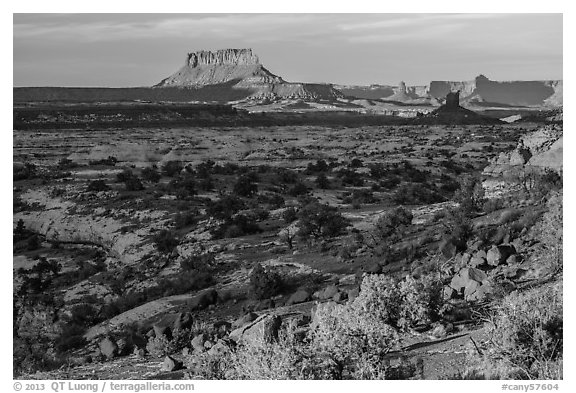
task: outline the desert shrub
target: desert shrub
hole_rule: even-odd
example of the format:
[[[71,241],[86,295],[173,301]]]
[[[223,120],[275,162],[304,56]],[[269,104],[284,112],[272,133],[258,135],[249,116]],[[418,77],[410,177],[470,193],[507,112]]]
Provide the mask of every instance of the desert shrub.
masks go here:
[[[503,199],[499,198],[494,198],[492,199],[487,199],[483,205],[483,211],[487,213],[491,213],[498,210],[505,208],[505,203]]]
[[[173,220],[176,229],[181,229],[191,225],[194,225],[197,221],[198,214],[199,214],[197,210],[188,210],[190,211],[176,213]]]
[[[56,339],[54,344],[55,348],[58,353],[62,353],[67,351],[81,347],[87,342],[83,336],[86,328],[74,323],[66,323],[62,328],[61,332]]]
[[[297,215],[297,210],[293,207],[289,207],[282,212],[282,217],[285,222],[285,223],[289,224],[297,220],[298,216]]]
[[[87,191],[92,192],[108,191],[110,188],[103,179],[98,179],[98,180],[94,180],[89,183],[87,187]]]
[[[453,199],[459,204],[459,208],[467,215],[469,215],[481,211],[485,202],[484,189],[480,178],[476,176],[464,176],[459,183],[459,188],[455,193]]]
[[[304,195],[308,193],[308,188],[305,184],[301,182],[297,182],[287,190],[287,194],[291,196],[298,197],[296,196]]]
[[[345,168],[338,171],[338,175],[340,178],[343,185],[348,185],[358,187],[364,186],[364,180],[361,174],[353,170],[347,169]]]
[[[13,169],[13,181],[23,180],[32,178],[36,176],[37,172],[37,168],[35,164],[31,163],[25,163],[23,167],[18,166],[14,166]]]
[[[412,212],[401,206],[396,208],[385,213],[378,218],[375,226],[378,238],[385,239],[393,235],[393,234],[401,232],[403,228],[411,224],[413,217]]]
[[[552,194],[547,203],[548,210],[542,218],[541,231],[540,230],[542,241],[549,252],[548,259],[554,268],[561,269],[563,262],[563,192],[561,191]]]
[[[157,168],[154,164],[153,166],[144,168],[141,173],[142,178],[146,181],[154,183],[158,183],[161,178],[161,174],[158,172]]]
[[[165,253],[171,253],[176,247],[179,243],[179,239],[176,236],[174,232],[164,229],[154,236],[153,240],[158,251]]]
[[[216,238],[234,238],[261,232],[260,228],[256,222],[254,217],[250,217],[243,214],[238,214],[226,219],[223,223],[211,230],[212,235]]]
[[[407,183],[409,184],[404,184],[397,188],[392,196],[392,200],[397,204],[406,205],[430,204],[444,201],[444,198],[436,190],[434,186],[426,183]]]
[[[183,162],[179,161],[167,161],[162,167],[162,172],[165,176],[169,177],[173,177],[181,173],[184,168]]]
[[[482,355],[476,353],[472,358],[470,371],[477,371],[489,379],[536,379],[540,380],[555,379],[562,379],[563,351],[563,316],[562,286],[561,282],[552,286],[531,289],[523,293],[514,292],[503,299],[497,306],[491,321],[489,332],[491,338],[482,349]]]
[[[27,245],[27,250],[29,251],[33,251],[38,249],[41,247],[41,243],[40,238],[38,235],[35,234],[28,238]]]
[[[298,172],[289,169],[283,168],[279,168],[276,173],[275,177],[274,182],[278,184],[293,184],[298,182],[299,181],[299,177]]]
[[[315,181],[316,185],[321,189],[330,189],[331,185],[331,184],[328,178],[324,173],[320,173],[316,178]]]
[[[239,196],[246,197],[250,197],[258,192],[258,187],[254,179],[254,177],[250,174],[246,174],[239,177],[233,188],[233,193]]]
[[[325,160],[321,159],[320,159],[315,162],[317,163],[309,163],[307,166],[306,173],[310,174],[315,173],[329,171],[330,169],[329,165],[327,164]]]
[[[177,177],[171,180],[169,184],[170,189],[174,191],[178,199],[182,199],[184,200],[196,194],[196,184],[195,180],[192,175],[186,174]]]
[[[271,208],[275,209],[283,207],[285,204],[285,200],[283,196],[275,192],[271,192],[273,193],[262,193],[258,194],[257,199],[258,203],[261,204],[268,204]]]
[[[89,164],[92,165],[114,166],[115,166],[118,161],[116,157],[110,156],[109,156],[105,159],[93,160],[89,161]]]
[[[205,272],[211,271],[214,267],[214,261],[215,263],[214,255],[210,253],[205,253],[207,254],[193,255],[188,257],[181,260],[180,266],[183,271],[191,271],[193,270]]]
[[[172,347],[171,342],[166,336],[163,335],[159,337],[153,337],[149,338],[146,345],[146,349],[151,356],[157,358],[165,356],[170,354],[174,352],[174,348]]]
[[[129,191],[137,191],[144,190],[144,187],[140,179],[136,176],[135,176],[128,179],[124,182],[126,190]]]
[[[242,199],[236,196],[232,195],[227,195],[218,200],[213,202],[209,202],[206,210],[208,215],[218,219],[225,219],[230,218],[234,214],[240,210],[245,208],[246,206]]]
[[[321,238],[335,237],[344,232],[349,225],[349,221],[340,214],[336,208],[316,202],[310,202],[300,209],[297,215],[299,219],[299,228],[298,235],[302,238],[308,238],[312,237],[316,239]]]
[[[249,276],[250,284],[250,292],[253,297],[257,299],[266,299],[276,295],[283,289],[283,281],[281,277],[278,273],[268,269],[265,269],[261,264],[257,264],[253,269]]]

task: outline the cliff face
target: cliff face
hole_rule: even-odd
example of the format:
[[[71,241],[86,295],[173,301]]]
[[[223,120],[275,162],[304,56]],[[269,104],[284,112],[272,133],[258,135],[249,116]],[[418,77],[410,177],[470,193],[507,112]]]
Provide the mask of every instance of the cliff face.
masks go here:
[[[562,106],[563,81],[559,80],[553,81],[493,81],[481,74],[473,80],[467,81],[432,81],[426,86],[408,86],[402,81],[398,87],[388,86],[345,86],[336,87],[345,94],[359,98],[380,99],[391,101],[397,101],[409,104],[418,102],[423,103],[437,104],[437,100],[442,100],[449,92],[460,91],[461,103],[471,105],[479,105],[500,104],[506,106],[550,106],[557,107]]]
[[[562,105],[562,81],[493,81],[482,75],[471,81],[456,82],[448,81],[432,81],[430,84],[429,94],[434,97],[442,97],[450,91],[460,90],[461,97],[464,102],[475,103],[495,103],[514,106],[558,106]]]
[[[175,73],[159,83],[154,87],[183,87],[199,89],[208,86],[230,84],[230,89],[245,89],[251,91],[250,98],[257,99],[294,98],[298,99],[315,100],[325,99],[330,100],[343,96],[329,85],[294,83],[286,82],[280,77],[267,70],[260,62],[258,57],[249,49],[226,49],[213,52],[209,51],[200,51],[189,53],[186,57],[185,65]]]

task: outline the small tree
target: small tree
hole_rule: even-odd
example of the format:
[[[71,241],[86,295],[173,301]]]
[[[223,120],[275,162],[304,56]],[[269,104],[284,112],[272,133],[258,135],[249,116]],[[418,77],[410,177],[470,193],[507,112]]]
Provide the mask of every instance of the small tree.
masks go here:
[[[321,189],[329,189],[331,185],[329,180],[325,174],[323,173],[322,173],[318,175],[315,181],[317,186]]]
[[[172,231],[166,230],[165,229],[160,231],[157,235],[154,236],[154,242],[158,251],[162,252],[167,254],[172,252],[176,247],[179,243],[179,240]]]
[[[316,239],[323,237],[323,238],[334,237],[339,235],[350,225],[348,220],[339,213],[335,207],[315,202],[311,202],[304,206],[298,213],[299,220],[300,218],[298,235],[302,238],[307,238],[312,237]]]
[[[141,175],[144,180],[147,181],[154,183],[158,183],[161,177],[161,176],[157,169],[155,165],[153,166],[144,168],[142,171]]]
[[[250,289],[253,296],[257,299],[266,299],[276,295],[282,290],[283,282],[281,277],[278,273],[265,269],[261,264],[257,264],[253,269],[250,275]]]
[[[249,175],[241,175],[238,179],[234,186],[233,191],[236,195],[246,197],[250,197],[258,192],[258,188],[255,182],[253,177]]]

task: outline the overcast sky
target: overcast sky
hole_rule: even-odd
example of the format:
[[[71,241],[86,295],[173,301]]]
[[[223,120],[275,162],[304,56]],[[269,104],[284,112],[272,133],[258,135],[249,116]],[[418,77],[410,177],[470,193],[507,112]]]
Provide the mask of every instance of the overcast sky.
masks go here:
[[[150,86],[171,74],[183,65],[186,53],[203,49],[252,48],[269,70],[289,81],[349,84],[396,84],[403,79],[409,85],[427,84],[431,80],[469,80],[481,73],[495,80],[562,79],[562,14],[14,14],[14,86],[106,86],[111,87]]]

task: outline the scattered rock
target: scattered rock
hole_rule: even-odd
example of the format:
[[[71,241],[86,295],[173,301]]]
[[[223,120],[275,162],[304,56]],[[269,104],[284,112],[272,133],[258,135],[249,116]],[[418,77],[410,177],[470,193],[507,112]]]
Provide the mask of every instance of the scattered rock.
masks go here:
[[[254,321],[243,327],[236,329],[229,334],[229,338],[237,343],[242,343],[250,345],[257,346],[271,342],[277,339],[278,335],[278,331],[282,323],[281,317],[274,315],[263,315]]]
[[[163,371],[170,372],[179,370],[183,368],[183,362],[177,360],[170,356],[166,356],[162,364],[161,369]]]
[[[382,273],[382,267],[379,263],[375,262],[374,262],[370,264],[365,268],[365,272],[371,274],[378,274]]]
[[[473,282],[480,284],[487,280],[487,275],[479,269],[468,267],[460,270],[460,272],[451,279],[450,287],[457,291],[459,294],[464,289],[470,285],[474,285]]]
[[[453,298],[456,294],[456,290],[453,288],[449,286],[444,286],[443,291],[443,299],[445,300],[449,300]]]
[[[110,359],[118,355],[118,347],[116,343],[110,338],[106,336],[99,344],[100,353],[108,359]]]
[[[492,295],[494,291],[493,287],[489,283],[485,283],[480,285],[480,284],[476,286],[472,285],[466,288],[465,293],[465,300],[470,301],[480,301],[484,300]]]
[[[316,293],[318,299],[323,300],[327,300],[333,297],[339,292],[338,287],[334,285],[331,285]]]
[[[289,306],[290,305],[302,303],[307,301],[310,299],[310,295],[308,291],[304,290],[299,290],[291,295],[286,304]]]
[[[154,324],[153,327],[155,337],[159,338],[163,336],[170,340],[172,339],[172,331],[170,327],[162,324]]]
[[[218,297],[218,292],[214,289],[208,289],[194,297],[188,301],[188,306],[192,311],[197,310],[201,310],[206,308],[211,305],[216,304]]]
[[[205,333],[201,333],[193,338],[191,341],[191,346],[194,351],[198,352],[202,352],[205,350],[204,343],[207,339],[207,335]]]
[[[347,291],[348,301],[350,302],[354,301],[355,298],[358,297],[359,293],[359,288],[354,288]]]
[[[444,239],[440,242],[439,249],[439,250],[447,260],[455,257],[457,253],[457,247],[456,242],[451,238],[447,238],[449,239]]]
[[[339,292],[333,295],[332,300],[338,303],[340,303],[348,299],[348,294],[345,292]]]
[[[190,312],[185,312],[187,313],[178,313],[175,318],[173,326],[173,330],[176,331],[187,329],[189,329],[193,324],[193,320],[192,316]]]
[[[232,323],[232,327],[234,328],[238,328],[243,326],[257,319],[259,315],[253,312],[248,312],[248,313],[240,317]]]
[[[146,353],[145,349],[141,348],[135,347],[133,352],[133,356],[134,355],[139,358],[144,358]]]
[[[492,266],[497,266],[503,263],[505,263],[508,257],[516,253],[515,248],[511,245],[500,245],[498,246],[494,246],[488,251],[486,259],[488,264]]]
[[[208,354],[213,355],[220,355],[225,353],[229,351],[230,350],[228,346],[224,340],[221,339],[213,345],[208,352]]]
[[[476,268],[482,266],[486,265],[486,259],[484,258],[474,256],[474,257],[471,258],[469,262],[469,266]]]

